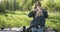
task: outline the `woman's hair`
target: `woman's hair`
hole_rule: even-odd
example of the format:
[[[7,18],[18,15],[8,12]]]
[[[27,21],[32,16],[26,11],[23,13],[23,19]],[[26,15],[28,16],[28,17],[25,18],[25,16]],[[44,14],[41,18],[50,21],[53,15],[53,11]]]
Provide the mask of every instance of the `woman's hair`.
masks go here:
[[[36,1],[35,4],[35,8],[37,8],[36,5],[37,2],[41,8],[41,3],[38,1]]]

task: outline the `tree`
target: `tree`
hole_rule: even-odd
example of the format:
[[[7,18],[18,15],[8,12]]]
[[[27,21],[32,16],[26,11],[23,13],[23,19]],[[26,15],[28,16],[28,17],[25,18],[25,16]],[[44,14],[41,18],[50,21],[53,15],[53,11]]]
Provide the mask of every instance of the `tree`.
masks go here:
[[[16,0],[14,0],[14,11],[16,11]]]

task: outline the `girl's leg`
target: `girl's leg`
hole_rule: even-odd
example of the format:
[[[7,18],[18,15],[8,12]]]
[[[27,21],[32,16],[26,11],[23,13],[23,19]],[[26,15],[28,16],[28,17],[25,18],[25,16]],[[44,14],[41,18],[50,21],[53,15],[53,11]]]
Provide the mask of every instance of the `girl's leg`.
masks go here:
[[[38,32],[38,29],[35,27],[31,28],[32,30],[32,32]]]
[[[30,25],[30,26],[32,30],[32,32],[38,32],[38,28],[37,30],[38,26],[36,21],[32,21]]]
[[[38,28],[38,32],[44,32],[43,29],[44,28]]]
[[[39,24],[40,28],[38,30],[39,32],[42,31],[44,32],[45,28],[45,20],[43,16],[40,20]]]
[[[38,26],[34,24],[31,24],[30,26],[32,30],[32,32],[38,32],[38,28],[37,30]]]

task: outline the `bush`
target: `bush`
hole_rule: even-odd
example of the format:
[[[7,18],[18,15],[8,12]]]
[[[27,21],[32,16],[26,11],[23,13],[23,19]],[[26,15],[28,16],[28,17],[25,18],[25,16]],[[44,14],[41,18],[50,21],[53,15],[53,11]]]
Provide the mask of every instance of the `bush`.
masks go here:
[[[5,28],[5,24],[6,26],[5,21],[0,20],[0,28]]]

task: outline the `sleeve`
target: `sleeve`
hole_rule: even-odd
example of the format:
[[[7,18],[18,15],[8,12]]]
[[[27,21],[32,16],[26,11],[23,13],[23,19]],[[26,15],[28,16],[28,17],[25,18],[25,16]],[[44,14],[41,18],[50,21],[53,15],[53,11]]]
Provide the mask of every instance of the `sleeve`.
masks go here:
[[[43,13],[45,18],[48,18],[48,14],[46,10],[44,10]]]
[[[29,17],[34,17],[35,15],[33,11],[29,13],[28,16]]]

